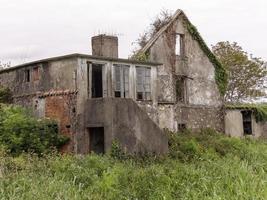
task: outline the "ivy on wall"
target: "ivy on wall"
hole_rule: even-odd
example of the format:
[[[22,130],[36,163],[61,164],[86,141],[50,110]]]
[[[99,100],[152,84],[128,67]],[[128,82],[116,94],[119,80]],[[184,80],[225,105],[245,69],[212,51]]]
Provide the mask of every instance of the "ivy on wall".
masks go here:
[[[227,105],[226,108],[230,109],[251,110],[255,116],[257,122],[267,122],[267,104],[238,104],[236,105]]]
[[[215,79],[218,86],[220,92],[223,97],[225,93],[227,88],[227,84],[228,76],[226,70],[211,51],[203,39],[195,26],[191,24],[188,20],[185,21],[187,21],[186,25],[187,29],[192,36],[194,40],[196,40],[199,44],[201,48],[205,53],[208,57],[210,61],[215,67]]]

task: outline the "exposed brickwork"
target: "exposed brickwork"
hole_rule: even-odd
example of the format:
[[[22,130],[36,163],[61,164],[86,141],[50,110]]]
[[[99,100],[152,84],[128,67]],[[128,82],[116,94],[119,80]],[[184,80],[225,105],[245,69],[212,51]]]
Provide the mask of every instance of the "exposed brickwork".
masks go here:
[[[76,122],[75,118],[76,114],[76,96],[74,95],[65,95],[63,96],[47,96],[45,99],[45,117],[55,120],[59,123],[59,129],[60,133],[67,136],[71,138],[71,141],[66,145],[62,148],[62,152],[73,152],[74,148],[74,136],[76,127]]]

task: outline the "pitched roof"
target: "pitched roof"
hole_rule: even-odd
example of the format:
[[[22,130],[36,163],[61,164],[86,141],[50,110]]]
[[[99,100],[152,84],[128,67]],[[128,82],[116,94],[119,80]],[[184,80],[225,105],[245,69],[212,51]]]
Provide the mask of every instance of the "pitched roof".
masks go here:
[[[226,71],[222,65],[218,60],[216,57],[205,42],[199,33],[197,29],[190,21],[183,11],[178,9],[174,14],[169,22],[164,26],[155,34],[152,36],[144,47],[137,52],[140,53],[146,53],[149,49],[156,41],[167,29],[180,15],[184,15],[183,16],[187,24],[187,29],[193,38],[195,40],[199,43],[200,47],[207,56],[215,68],[215,75],[216,75],[215,79],[221,94],[224,95],[226,90],[227,83],[228,77]]]

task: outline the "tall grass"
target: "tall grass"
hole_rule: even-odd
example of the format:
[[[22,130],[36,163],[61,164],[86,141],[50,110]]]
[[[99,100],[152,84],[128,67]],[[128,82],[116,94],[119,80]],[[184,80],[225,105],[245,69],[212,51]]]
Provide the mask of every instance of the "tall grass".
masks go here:
[[[181,134],[170,134],[170,152],[168,156],[160,158],[151,157],[118,159],[109,155],[101,156],[94,155],[82,156],[51,154],[41,158],[34,155],[25,154],[18,157],[11,157],[0,150],[0,199],[24,200],[37,200],[62,199],[66,200],[85,199],[140,199],[144,200],[175,199],[236,200],[267,199],[267,142],[247,139],[236,139],[217,134],[209,130],[205,130],[198,134],[185,133]]]

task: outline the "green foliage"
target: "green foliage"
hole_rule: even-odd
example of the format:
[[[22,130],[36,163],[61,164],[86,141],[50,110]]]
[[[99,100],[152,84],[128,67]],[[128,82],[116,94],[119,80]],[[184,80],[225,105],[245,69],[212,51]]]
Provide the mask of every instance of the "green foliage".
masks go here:
[[[245,109],[253,111],[253,113],[255,116],[257,122],[264,121],[262,122],[267,122],[267,104],[236,104],[234,105],[227,105],[226,108],[231,109],[241,109],[239,110]]]
[[[131,58],[131,59],[142,62],[148,62],[149,60],[149,54],[147,53],[143,53],[139,51],[135,51],[137,52],[134,52]]]
[[[80,156],[51,154],[40,157],[27,154],[23,154],[18,157],[10,157],[0,151],[0,199],[26,200],[73,199],[87,199],[96,200],[105,199],[109,200],[114,199],[118,200],[133,199],[159,200],[163,199],[218,200],[224,199],[231,200],[242,199],[246,200],[253,199],[258,200],[267,199],[267,143],[263,141],[258,141],[246,139],[235,139],[219,134],[212,130],[207,129],[195,135],[189,131],[182,133],[173,133],[169,135],[171,140],[170,155],[162,159],[154,159],[147,163],[132,158],[121,160],[108,155],[100,156],[94,155]]]
[[[0,84],[0,103],[12,103],[13,99],[12,98],[12,93],[10,89],[2,86]]]
[[[225,96],[225,100],[232,102],[239,102],[245,99],[250,98],[261,96],[265,95],[263,91],[264,87],[264,80],[267,75],[267,70],[263,66],[263,62],[260,58],[256,58],[243,51],[242,47],[240,47],[236,42],[232,43],[228,42],[220,42],[213,46],[213,52],[229,73],[229,79],[227,87],[227,91]]]
[[[17,155],[23,152],[33,152],[39,154],[41,154],[54,148],[58,148],[67,142],[67,138],[58,134],[57,125],[55,122],[47,120],[38,120],[32,117],[28,111],[22,108],[17,106],[0,104],[0,144],[5,146],[9,150],[11,154]]]
[[[187,19],[186,21],[186,25],[187,29],[192,36],[194,40],[196,40],[199,44],[201,48],[208,57],[210,61],[215,67],[215,79],[219,89],[220,93],[224,96],[226,92],[227,88],[228,77],[227,72],[223,65],[220,63],[216,57],[211,51],[203,39],[195,26],[191,24]]]

